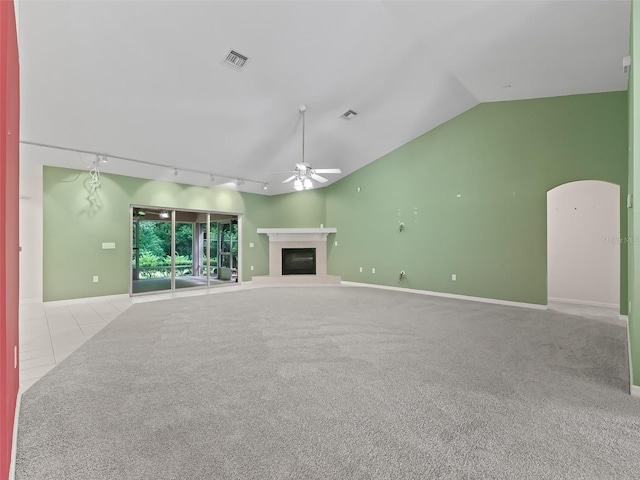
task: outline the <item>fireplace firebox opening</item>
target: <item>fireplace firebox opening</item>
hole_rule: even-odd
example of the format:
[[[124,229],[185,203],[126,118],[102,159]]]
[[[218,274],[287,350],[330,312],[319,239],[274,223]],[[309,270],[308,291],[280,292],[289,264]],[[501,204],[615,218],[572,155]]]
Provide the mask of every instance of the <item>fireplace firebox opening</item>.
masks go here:
[[[282,248],[282,275],[316,275],[316,248]]]

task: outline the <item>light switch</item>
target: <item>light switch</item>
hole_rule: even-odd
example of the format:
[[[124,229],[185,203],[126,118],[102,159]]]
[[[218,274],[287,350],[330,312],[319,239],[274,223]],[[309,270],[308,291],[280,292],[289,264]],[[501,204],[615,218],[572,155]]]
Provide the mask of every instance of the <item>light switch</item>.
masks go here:
[[[254,248],[254,243],[252,242],[250,242],[249,245],[250,248]]]

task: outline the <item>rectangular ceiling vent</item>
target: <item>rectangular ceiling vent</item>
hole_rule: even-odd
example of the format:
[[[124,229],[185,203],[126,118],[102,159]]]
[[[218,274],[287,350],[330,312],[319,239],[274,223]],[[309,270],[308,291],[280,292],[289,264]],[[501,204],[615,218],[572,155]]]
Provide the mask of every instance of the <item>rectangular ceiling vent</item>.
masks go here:
[[[226,56],[225,62],[231,66],[239,70],[242,70],[248,60],[248,56],[242,54],[236,51],[232,50]]]
[[[341,115],[342,118],[349,119],[357,115],[357,112],[356,112],[352,110],[349,110],[347,111]]]

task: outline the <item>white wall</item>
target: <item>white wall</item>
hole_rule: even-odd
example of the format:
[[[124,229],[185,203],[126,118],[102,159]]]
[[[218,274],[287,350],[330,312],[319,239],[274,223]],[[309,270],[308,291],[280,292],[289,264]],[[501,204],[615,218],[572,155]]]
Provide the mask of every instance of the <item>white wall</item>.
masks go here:
[[[619,186],[601,181],[580,181],[561,185],[547,193],[548,257],[548,300],[562,300],[580,303],[615,307],[619,306],[620,233]]]
[[[22,145],[20,151],[21,161],[20,170],[20,244],[21,248],[20,259],[20,302],[42,301],[43,291],[43,189],[42,166],[36,159],[31,148]]]

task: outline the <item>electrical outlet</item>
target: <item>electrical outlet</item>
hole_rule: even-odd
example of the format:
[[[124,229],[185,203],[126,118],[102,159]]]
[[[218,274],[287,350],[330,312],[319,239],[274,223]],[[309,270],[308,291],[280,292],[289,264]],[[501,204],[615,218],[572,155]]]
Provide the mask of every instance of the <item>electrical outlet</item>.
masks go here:
[[[363,267],[359,267],[359,272],[362,273],[363,271]]]
[[[337,239],[334,243],[334,247],[335,245],[337,248],[338,244],[338,242]]]
[[[254,266],[252,264],[250,267],[251,272],[252,271],[254,270]]]
[[[249,244],[249,248],[254,248],[254,243],[252,242],[250,243]]]
[[[375,274],[376,273],[376,269],[374,268],[372,268],[372,273]]]
[[[456,274],[452,274],[451,277],[452,281],[457,281],[457,276]]]
[[[93,283],[98,283],[99,281],[99,276],[95,275],[97,276],[93,276]]]

